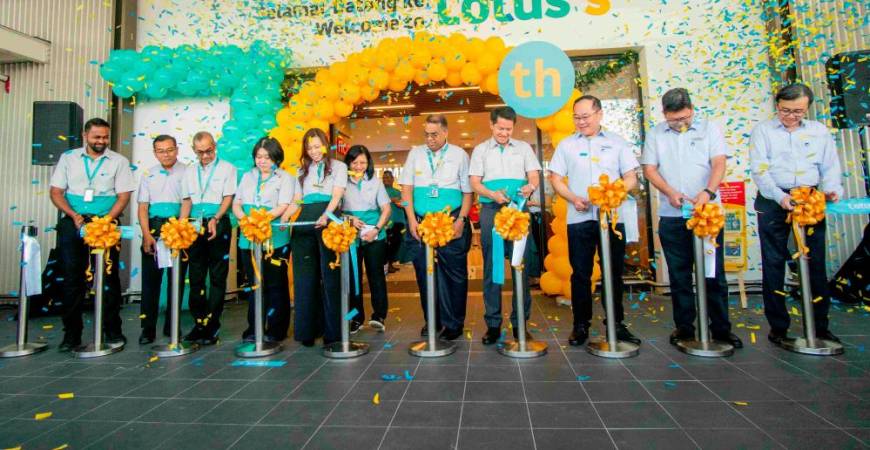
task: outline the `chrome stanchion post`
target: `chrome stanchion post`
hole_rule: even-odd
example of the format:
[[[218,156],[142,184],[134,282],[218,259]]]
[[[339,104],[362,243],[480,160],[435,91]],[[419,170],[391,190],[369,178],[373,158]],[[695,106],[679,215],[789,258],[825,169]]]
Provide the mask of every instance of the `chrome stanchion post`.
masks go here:
[[[0,358],[5,358],[25,356],[40,352],[47,348],[47,344],[43,343],[27,343],[28,317],[28,303],[25,266],[27,262],[26,260],[25,237],[36,237],[36,227],[32,226],[25,226],[21,228],[20,239],[21,246],[20,259],[20,281],[19,288],[18,321],[16,343],[5,346],[0,348]]]
[[[350,251],[355,251],[355,248],[348,251],[341,254],[340,268],[341,272],[341,302],[340,306],[341,322],[341,341],[333,343],[323,349],[323,353],[325,357],[336,359],[345,359],[357,357],[368,353],[369,349],[369,344],[350,341],[349,323],[351,319],[347,318],[349,311],[350,279]]]
[[[426,257],[426,283],[427,305],[427,329],[428,333],[427,340],[414,342],[409,348],[409,353],[415,356],[422,357],[440,357],[450,355],[456,351],[456,347],[454,343],[446,340],[439,339],[437,335],[436,324],[435,286],[434,265],[434,250],[428,243],[425,247]]]
[[[237,347],[235,352],[237,356],[245,358],[255,358],[267,356],[280,352],[282,350],[282,346],[280,342],[264,342],[263,335],[264,331],[263,316],[263,292],[265,284],[262,260],[263,256],[262,244],[252,242],[251,245],[256,272],[259,276],[258,284],[254,290],[254,321],[255,343],[242,343]]]
[[[524,292],[525,288],[523,281],[523,271],[522,267],[514,267],[513,272],[513,284],[516,291],[516,305],[514,306],[517,318],[517,340],[508,341],[497,349],[503,355],[516,358],[532,358],[542,356],[547,353],[547,343],[535,340],[527,342],[526,333],[525,306]]]
[[[181,259],[180,254],[176,254],[172,259],[172,266],[170,270],[172,292],[170,302],[170,343],[167,345],[156,345],[151,348],[154,355],[162,358],[186,355],[196,351],[198,347],[197,343],[179,342],[179,335],[182,285],[181,282]]]
[[[121,351],[124,347],[124,342],[110,343],[104,343],[102,337],[102,324],[104,281],[104,273],[105,269],[104,262],[105,254],[110,249],[99,249],[92,251],[94,258],[94,289],[95,293],[94,298],[94,315],[93,319],[94,329],[94,338],[93,343],[75,349],[72,353],[77,358],[91,358],[104,356]]]
[[[813,299],[810,286],[810,280],[809,257],[801,246],[801,242],[806,244],[806,234],[805,227],[798,226],[798,235],[795,236],[800,254],[799,263],[800,281],[803,315],[804,337],[783,339],[781,346],[785,349],[797,353],[824,356],[840,355],[845,351],[842,344],[832,341],[816,337],[814,317]]]
[[[677,342],[677,348],[681,351],[690,355],[708,357],[722,357],[732,355],[734,349],[731,344],[722,342],[712,341],[709,334],[708,323],[706,279],[703,238],[693,234],[693,243],[695,266],[696,298],[698,330],[699,340],[682,340]]]
[[[587,351],[596,356],[611,358],[626,358],[636,356],[639,351],[639,346],[632,343],[618,340],[616,334],[616,325],[613,292],[612,265],[610,250],[610,231],[607,223],[602,216],[599,225],[600,243],[600,254],[602,265],[602,276],[604,292],[603,300],[606,314],[606,339],[591,339],[587,345]]]

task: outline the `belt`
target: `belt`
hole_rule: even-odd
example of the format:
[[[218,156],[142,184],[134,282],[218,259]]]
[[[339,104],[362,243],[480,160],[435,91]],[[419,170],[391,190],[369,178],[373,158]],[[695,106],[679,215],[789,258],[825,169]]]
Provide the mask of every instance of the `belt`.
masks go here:
[[[818,189],[818,188],[817,184],[816,186],[796,186],[792,188],[779,188],[785,193],[790,193],[792,189],[794,189],[800,187],[809,187],[812,189]]]

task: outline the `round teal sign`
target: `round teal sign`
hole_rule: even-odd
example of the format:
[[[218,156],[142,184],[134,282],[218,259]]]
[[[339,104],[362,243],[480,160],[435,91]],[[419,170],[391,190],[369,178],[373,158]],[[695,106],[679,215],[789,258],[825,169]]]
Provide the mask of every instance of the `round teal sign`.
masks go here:
[[[502,99],[520,115],[530,118],[539,118],[551,115],[560,109],[569,99],[573,89],[575,80],[574,68],[568,56],[558,47],[548,42],[534,41],[517,46],[509,52],[501,64],[498,75],[499,92]]]

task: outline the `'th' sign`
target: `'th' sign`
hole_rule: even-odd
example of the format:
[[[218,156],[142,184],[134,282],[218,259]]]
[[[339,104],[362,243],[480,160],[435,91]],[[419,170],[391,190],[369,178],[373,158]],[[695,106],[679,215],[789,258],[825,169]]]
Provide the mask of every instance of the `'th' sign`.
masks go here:
[[[505,58],[500,67],[498,77],[499,92],[505,103],[515,109],[518,114],[530,118],[539,118],[548,116],[559,110],[569,100],[575,81],[575,75],[572,63],[566,54],[558,47],[550,43],[538,41],[533,41],[515,47]]]

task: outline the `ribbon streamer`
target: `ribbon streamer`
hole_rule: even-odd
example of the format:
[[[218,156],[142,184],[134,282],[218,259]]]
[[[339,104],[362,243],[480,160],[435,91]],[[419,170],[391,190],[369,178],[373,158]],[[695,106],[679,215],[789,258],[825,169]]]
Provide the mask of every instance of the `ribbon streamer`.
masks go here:
[[[357,236],[357,230],[347,221],[335,220],[333,215],[332,220],[323,231],[322,236],[323,242],[325,246],[336,253],[336,260],[328,265],[333,269],[340,265],[340,254],[349,251]]]
[[[105,251],[113,247],[118,247],[121,237],[121,233],[116,220],[109,215],[101,217],[96,217],[83,226],[83,241],[92,249],[91,253],[100,252],[105,253],[105,269],[107,274],[110,274],[113,266],[110,256],[110,252]],[[88,281],[94,279],[89,260],[89,264],[86,270],[86,276]]]
[[[591,203],[599,208],[599,219],[602,227],[606,227],[606,217],[610,215],[611,228],[618,238],[622,240],[622,235],[616,228],[618,221],[618,208],[627,197],[627,192],[624,185],[624,181],[620,178],[611,183],[607,174],[600,174],[598,185],[593,185],[588,188],[589,199]]]
[[[808,255],[809,249],[802,240],[800,234],[800,227],[806,227],[816,225],[825,218],[825,197],[823,193],[812,187],[798,187],[791,190],[790,194],[792,201],[795,205],[793,210],[789,213],[786,219],[787,224],[791,222],[796,245],[799,250],[799,254]],[[806,232],[812,233],[811,229]]]
[[[521,211],[525,203],[525,199],[521,199],[518,205],[510,204],[512,205],[502,207],[494,217],[494,226],[492,230],[492,272],[493,282],[497,284],[504,284],[504,266],[503,262],[504,254],[504,240],[514,241],[514,249],[517,249],[518,241],[522,241],[527,236],[531,217],[529,213]],[[514,261],[512,257],[512,266]]]

